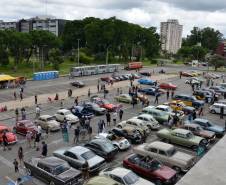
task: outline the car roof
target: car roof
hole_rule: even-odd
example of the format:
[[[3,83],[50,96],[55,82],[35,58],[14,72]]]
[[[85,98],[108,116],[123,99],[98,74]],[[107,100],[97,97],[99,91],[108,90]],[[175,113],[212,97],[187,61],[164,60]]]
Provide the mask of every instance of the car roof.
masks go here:
[[[111,170],[111,174],[114,175],[121,177],[123,177],[129,173],[130,171],[130,170],[120,167],[116,167],[118,168],[113,168],[115,169]]]
[[[39,163],[45,165],[46,166],[50,166],[48,167],[54,168],[67,162],[65,162],[65,161],[56,157],[50,156],[52,157],[49,157],[43,158],[39,160]]]
[[[66,109],[61,109],[56,112],[63,112],[64,113],[70,111]]]
[[[153,118],[153,116],[149,114],[141,114],[136,117],[139,117],[141,116],[148,119]]]
[[[177,128],[172,131],[175,132],[180,133],[185,135],[189,133],[190,133],[190,131],[185,129],[179,128]]]
[[[161,108],[166,109],[170,107],[166,105],[159,105],[155,108],[159,107],[157,108]]]
[[[96,138],[98,139],[93,139],[89,142],[91,143],[95,143],[99,145],[103,145],[101,144],[108,142],[108,140],[104,140],[100,138]]]
[[[186,126],[190,127],[195,128],[199,127],[199,125],[194,123],[187,123],[183,125]]]
[[[80,155],[86,152],[91,151],[89,149],[81,146],[76,146],[74,147],[73,147],[67,150],[67,151],[78,154],[79,155]]]
[[[208,120],[206,119],[197,118],[193,121],[206,122],[208,122]]]
[[[135,118],[131,118],[126,121],[130,121],[138,123],[143,123],[143,121],[139,119],[134,117]]]
[[[53,116],[47,115],[41,115],[40,118],[42,118],[46,119],[51,117]]]
[[[151,147],[156,148],[161,150],[165,150],[163,151],[168,150],[169,150],[173,148],[174,148],[174,146],[170,144],[159,141],[155,141],[153,142],[149,144],[148,143],[148,147]]]

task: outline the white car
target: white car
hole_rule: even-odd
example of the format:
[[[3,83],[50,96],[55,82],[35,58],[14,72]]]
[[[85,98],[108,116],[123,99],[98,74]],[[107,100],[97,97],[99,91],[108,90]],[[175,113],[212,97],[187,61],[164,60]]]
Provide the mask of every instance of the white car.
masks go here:
[[[55,115],[57,121],[63,122],[66,117],[66,121],[67,120],[69,124],[75,124],[79,122],[79,118],[71,113],[69,110],[65,109],[60,109],[60,111],[59,109]]]
[[[209,111],[214,114],[217,114],[215,113],[220,114],[221,108],[222,106],[224,109],[224,114],[226,114],[226,105],[222,103],[215,103],[209,107]]]
[[[109,133],[101,133],[96,136],[94,137],[97,138],[102,138],[110,140],[114,146],[118,148],[120,150],[125,150],[131,147],[131,146],[129,142],[126,138],[122,137],[119,137],[113,134]]]
[[[133,118],[129,119],[127,121],[123,121],[117,124],[116,127],[121,128],[125,127],[126,126],[131,126],[135,128],[139,128],[139,129],[143,130],[145,136],[146,135],[150,133],[150,132],[149,128],[148,128],[144,122],[144,121],[141,120],[136,118]]]
[[[39,125],[40,125],[43,130],[44,128],[44,130],[48,128],[51,131],[56,131],[60,130],[60,123],[57,121],[56,121],[54,116],[46,115],[42,115],[34,122]]]
[[[134,118],[142,120],[147,126],[150,130],[156,130],[160,128],[160,126],[158,122],[152,115],[146,114],[142,114],[136,117],[134,117]]]
[[[171,116],[174,116],[175,114],[175,113],[171,107],[167,105],[159,105],[155,107],[155,109],[170,113]],[[179,119],[182,120],[184,117],[184,112],[182,111],[177,111],[177,115],[179,115]]]
[[[153,183],[142,178],[138,176],[133,172],[132,171],[121,167],[118,167],[113,169],[112,168],[108,168],[99,173],[101,174],[99,175],[104,175],[109,177],[121,184],[124,185],[154,185]]]

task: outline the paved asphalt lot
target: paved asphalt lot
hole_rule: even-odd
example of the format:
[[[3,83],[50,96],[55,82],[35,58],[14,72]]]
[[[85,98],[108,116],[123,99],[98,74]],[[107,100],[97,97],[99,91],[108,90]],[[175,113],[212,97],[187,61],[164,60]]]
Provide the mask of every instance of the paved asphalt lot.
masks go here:
[[[40,156],[40,152],[35,151],[35,149],[30,149],[26,146],[25,137],[18,135],[18,143],[12,147],[11,151],[4,151],[0,147],[0,184],[3,185],[7,183],[9,179],[15,180],[20,174],[15,175],[12,163],[14,158],[16,158],[19,146],[23,147],[25,151],[25,160],[35,156]],[[27,84],[26,91],[31,90],[30,94],[34,93],[45,93],[54,92],[62,90],[69,88],[69,82],[68,78],[61,78],[53,81],[49,81],[45,83],[41,82],[30,82]],[[70,144],[63,143],[61,132],[51,133],[49,137],[46,141],[48,145],[48,156],[55,150],[66,145],[71,146],[75,146],[72,142],[73,136],[73,128],[70,132]],[[175,93],[191,93],[191,87],[183,83],[186,78],[179,79],[179,77],[174,78],[165,80],[171,82],[177,85],[178,89]],[[125,120],[137,115],[142,109],[141,105],[136,105],[134,109],[130,104],[123,104],[124,113],[123,118]],[[41,105],[42,114],[48,114],[52,115],[59,109],[60,105],[59,103],[54,103],[52,104],[45,104]],[[120,166],[124,157],[133,152],[131,148],[130,150],[118,153],[116,157],[112,162],[108,163],[109,166]],[[209,119],[213,121],[219,125],[224,126],[224,120],[219,119],[219,115],[215,115],[208,113],[208,106],[206,105],[204,117]],[[83,80],[89,85],[95,85],[100,75],[97,76],[90,77],[84,77]],[[4,90],[0,92],[1,101],[6,100],[10,98],[9,92],[14,92],[10,89],[8,90]],[[93,136],[97,132],[97,122],[102,118],[106,119],[104,115],[103,117],[95,117],[91,122],[94,132]],[[158,139],[153,131],[145,141],[149,143]],[[1,122],[10,126],[14,125],[15,120],[13,117],[12,119],[2,120]],[[113,97],[117,92],[113,91],[106,96],[110,101],[116,103]],[[68,99],[70,100],[65,101],[65,107],[70,107],[73,103],[73,99]],[[188,153],[195,153],[188,149],[178,146],[177,146],[179,150],[182,150]],[[34,178],[31,184],[42,185],[43,183]],[[181,69],[178,68],[167,68],[167,72],[175,72]],[[159,104],[160,104],[166,101],[166,97],[164,94],[159,100]],[[35,115],[31,113],[27,115],[29,119],[34,120]],[[149,96],[150,100],[150,105],[154,105],[154,97]],[[7,112],[8,115],[14,116],[14,112]],[[128,91],[128,87],[126,87],[122,90],[127,93]],[[34,108],[32,108],[27,111],[29,112],[33,112]],[[21,173],[23,174],[24,170],[20,169]],[[4,95],[6,99],[2,98],[2,95]],[[85,140],[80,143],[81,144],[85,143]],[[155,71],[159,71],[156,68]],[[86,99],[88,97],[83,97]],[[26,95],[29,96],[29,93]],[[107,128],[108,130],[111,128]],[[1,112],[0,117],[1,118]]]

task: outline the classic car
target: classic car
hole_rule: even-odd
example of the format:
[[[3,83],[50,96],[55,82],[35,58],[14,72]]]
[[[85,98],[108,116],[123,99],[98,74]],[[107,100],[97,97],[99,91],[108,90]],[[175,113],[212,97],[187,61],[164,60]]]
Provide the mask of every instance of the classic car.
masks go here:
[[[143,78],[139,79],[138,82],[139,84],[148,85],[153,85],[157,82],[154,80]]]
[[[193,93],[194,96],[199,100],[203,100],[208,103],[212,102],[214,98],[214,94],[209,91],[199,90],[195,90]]]
[[[181,76],[188,77],[193,77],[193,75],[191,73],[187,72],[181,72]]]
[[[173,129],[165,129],[167,128],[159,130],[156,134],[157,136],[157,137],[161,139],[166,142],[171,143],[172,143],[184,146],[189,147],[196,151],[199,146],[201,145],[208,146],[209,142],[205,139],[201,137],[197,136],[194,135],[191,131],[184,129],[179,128]]]
[[[57,111],[55,115],[57,121],[62,122],[63,122],[66,117],[66,121],[67,120],[69,124],[75,124],[79,122],[79,118],[71,113],[70,110],[65,109],[61,109]]]
[[[160,124],[165,124],[163,123],[168,122],[170,114],[166,112],[159,110],[158,110],[154,108],[152,107],[154,106],[151,106],[143,108],[142,112],[140,113],[143,114],[149,114],[153,116]]]
[[[181,101],[179,100],[175,100],[173,101],[164,103],[164,105],[167,105],[171,107],[173,111],[182,111],[183,107],[187,106]]]
[[[205,105],[203,104],[206,102],[199,100],[197,100],[196,97],[190,95],[182,94],[177,94],[179,95],[175,95],[172,99],[174,100],[178,100],[182,101],[185,105],[189,106],[193,106],[194,107],[199,108]]]
[[[109,177],[121,184],[124,185],[154,185],[154,184],[138,176],[133,172],[132,171],[121,167],[116,167],[118,168],[108,168],[99,173],[101,174],[99,175],[104,175]]]
[[[205,130],[208,130],[214,132],[215,132],[215,133],[217,137],[221,137],[223,136],[225,132],[225,128],[217,125],[217,124],[214,123],[206,119],[197,118],[191,122],[199,125]]]
[[[151,76],[151,72],[147,71],[140,71],[139,74],[145,76],[149,76],[147,77]]]
[[[132,103],[133,99],[132,98],[129,94],[121,94],[117,96],[115,96],[115,98],[118,102],[131,103]],[[139,100],[138,98],[136,102],[137,102],[138,104]]]
[[[40,125],[42,129],[46,130],[47,128],[51,131],[56,131],[60,130],[60,123],[56,121],[54,116],[46,115],[41,115],[36,121],[35,119],[35,123]]]
[[[93,178],[89,179],[87,183],[84,184],[86,185],[119,185],[121,184],[111,178],[106,176],[100,175],[99,176],[91,177]]]
[[[106,139],[110,140],[114,146],[118,148],[118,150],[125,150],[131,147],[130,143],[129,142],[126,138],[122,137],[120,137],[112,133],[100,133],[96,136],[95,137],[95,138]]]
[[[15,134],[11,131],[11,129],[4,125],[0,125],[0,145],[3,141],[3,137],[2,139],[4,133],[6,133],[7,141],[8,139],[8,144],[13,144],[17,142],[17,138]]]
[[[101,108],[98,104],[90,102],[85,102],[83,105],[84,108],[96,115],[104,115],[106,113],[106,109],[105,108]]]
[[[56,157],[48,157],[44,158],[32,158],[32,159],[28,161],[24,161],[24,164],[28,175],[34,176],[40,179],[44,182],[51,185],[79,185],[83,184],[83,181],[81,171],[80,171],[69,166],[69,164],[65,161]]]
[[[163,94],[161,90],[160,92],[158,88],[154,88],[153,86],[153,88],[139,89],[138,88],[138,92],[139,92],[149,95],[156,96],[156,94]]]
[[[134,153],[138,154],[142,156],[148,156],[151,158],[157,159],[164,163],[166,165],[171,167],[177,171],[178,172],[187,172],[195,163],[195,156],[193,156],[183,152],[177,150],[173,145],[159,141],[155,141],[151,143],[145,143],[136,147],[133,148]]]
[[[223,95],[226,94],[226,89],[224,87],[220,86],[212,86],[208,88],[211,89],[215,91],[217,93],[219,93]]]
[[[26,135],[28,131],[32,132],[33,137],[37,131],[37,127],[36,126],[32,121],[28,120],[21,120],[17,122],[15,127],[14,128],[15,132],[17,133],[25,136]]]
[[[187,129],[185,130],[190,130],[193,134],[204,138],[208,140],[209,142],[213,142],[214,141],[216,136],[214,132],[210,131],[204,130],[200,125],[191,123],[187,123],[183,125],[179,128]]]
[[[142,136],[138,131],[133,128],[129,128],[127,127],[123,129],[121,129],[116,127],[114,128],[110,131],[108,132],[112,134],[113,134],[118,137],[123,137],[129,140],[130,142],[135,144],[140,143],[143,141]]]
[[[184,112],[182,111],[176,111],[176,112],[172,110],[173,109],[169,106],[165,105],[159,105],[155,107],[155,109],[160,110],[166,112],[170,114],[171,117],[172,115],[172,117],[177,114],[178,118],[181,120],[183,120],[184,116]]]
[[[141,120],[136,118],[131,118],[125,121],[123,121],[117,124],[116,127],[121,128],[123,128],[127,126],[134,127],[136,129],[137,129],[138,132],[142,132],[140,133],[144,136],[147,136],[150,132],[149,128],[146,126],[147,125],[143,123],[145,122]]]
[[[81,88],[85,86],[85,83],[81,81],[73,81],[75,82],[71,82],[70,84],[75,87]]]
[[[102,98],[96,97],[95,97],[91,99],[91,101],[97,104],[101,107],[107,109],[109,111],[116,111],[117,109],[122,107],[122,106],[121,104],[117,105],[111,103],[107,100]]]
[[[113,159],[116,154],[117,154],[118,150],[109,140],[98,139],[94,139],[90,141],[83,146],[91,150],[98,155],[106,159],[106,160],[110,160]]]
[[[70,110],[72,113],[73,114],[79,118],[85,117],[89,119],[93,118],[94,116],[94,114],[90,111],[89,110],[82,106],[72,106],[70,109]]]
[[[89,172],[92,173],[99,171],[105,166],[105,159],[97,155],[87,148],[86,148],[82,146],[74,146],[76,147],[69,148],[65,148],[59,149],[53,152],[53,154],[54,156],[62,159],[68,162],[72,167],[77,169],[82,170],[82,168],[85,163],[85,161],[87,161],[89,165]]]
[[[172,184],[176,182],[177,178],[177,172],[171,168],[162,164],[161,162],[155,159],[148,157],[150,156],[145,157],[137,154],[132,154],[128,156],[123,160],[123,166],[130,169],[134,172],[141,176],[149,179],[157,185],[168,184]]]
[[[142,120],[145,125],[151,130],[156,130],[160,128],[160,126],[158,122],[152,115],[146,114],[141,114],[135,117],[134,118]]]
[[[162,83],[158,86],[162,89],[172,90],[176,90],[177,86],[171,83]]]
[[[226,104],[219,103],[215,103],[209,107],[209,112],[213,114],[220,114],[221,108],[223,107],[224,112],[222,113],[226,114]]]
[[[108,82],[108,83],[112,81],[113,81],[114,83],[115,79],[109,76],[105,77],[101,77],[101,79],[100,77],[101,81]]]
[[[140,79],[142,77],[140,75],[133,73],[132,72],[132,76],[136,79]]]

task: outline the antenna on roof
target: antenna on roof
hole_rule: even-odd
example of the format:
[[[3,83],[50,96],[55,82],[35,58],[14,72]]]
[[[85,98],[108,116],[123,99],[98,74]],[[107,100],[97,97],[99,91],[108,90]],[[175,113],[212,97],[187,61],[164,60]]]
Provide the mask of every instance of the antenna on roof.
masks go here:
[[[47,0],[43,0],[45,1],[45,14],[47,17]]]

